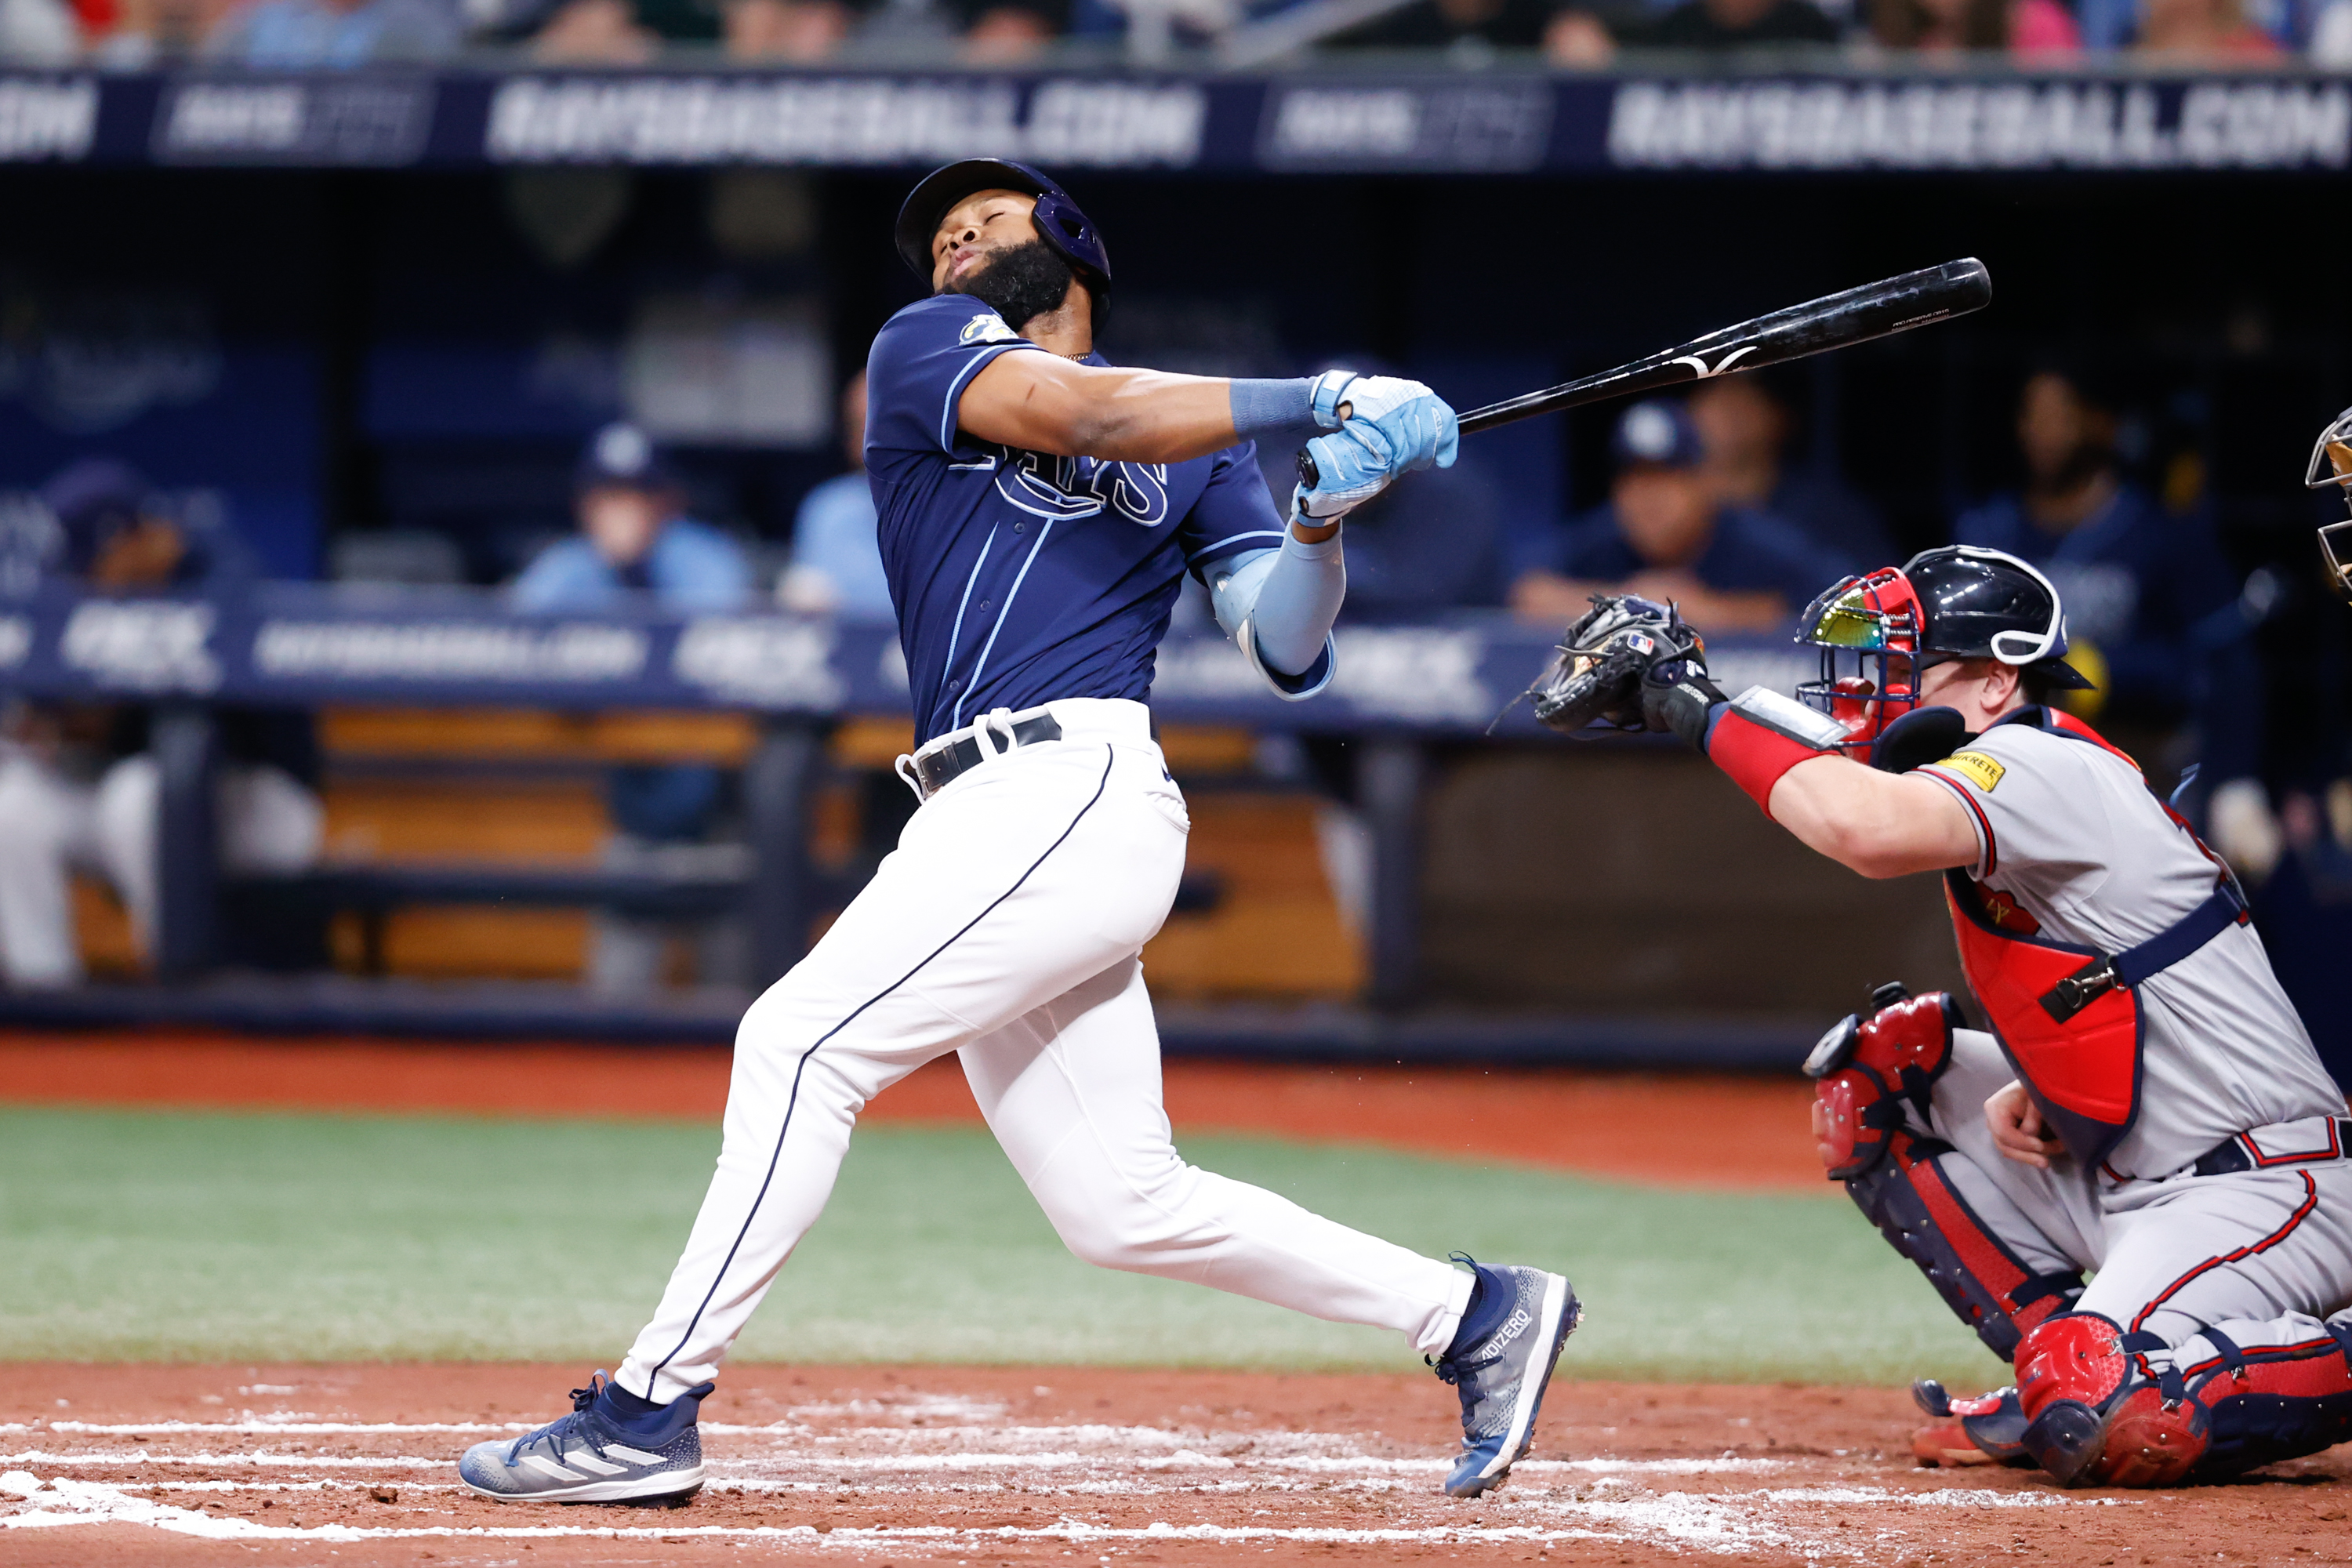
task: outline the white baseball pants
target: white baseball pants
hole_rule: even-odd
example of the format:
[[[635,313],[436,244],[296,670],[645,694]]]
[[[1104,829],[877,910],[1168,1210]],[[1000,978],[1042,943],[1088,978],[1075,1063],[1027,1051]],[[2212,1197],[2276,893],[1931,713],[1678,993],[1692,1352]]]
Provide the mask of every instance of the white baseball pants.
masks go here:
[[[2099,1313],[2130,1331],[2153,1331],[2172,1345],[2178,1365],[2204,1363],[2217,1352],[2201,1331],[2211,1326],[2246,1352],[2306,1343],[2324,1335],[2322,1320],[2352,1318],[2352,1163],[2340,1159],[2233,1173],[2116,1183],[2063,1160],[2045,1172],[2000,1156],[1983,1116],[1983,1102],[2015,1076],[1990,1035],[1958,1029],[1951,1065],[1933,1088],[1931,1130],[1958,1152],[1937,1166],[1976,1214],[2029,1270],[2038,1274],[2096,1270],[2074,1310]],[[2256,1143],[2274,1155],[2332,1146],[2325,1119],[2254,1131]]]
[[[1176,1152],[1161,1101],[1159,1044],[1138,956],[1167,915],[1182,868],[1188,817],[1138,702],[1084,700],[1048,704],[1065,735],[976,765],[924,803],[876,876],[805,959],[755,1002],[740,1025],[718,1169],[661,1304],[622,1364],[620,1384],[662,1404],[712,1375],[793,1248],[824,1206],[857,1114],[871,1097],[928,1060],[954,1050],[991,1129],[1066,1246],[1087,1262],[1212,1286],[1330,1320],[1391,1328],[1433,1355],[1448,1346],[1470,1291],[1469,1274],[1324,1219],[1273,1194],[1189,1166]]]
[[[94,784],[79,781],[45,761],[21,752],[0,761],[0,978],[16,988],[55,987],[79,984],[83,973],[69,899],[68,873],[79,867],[103,876],[122,898],[142,951],[151,951],[159,900],[158,833],[162,774],[152,757],[142,753],[116,762]],[[215,817],[222,867],[233,872],[295,871],[316,861],[323,837],[324,812],[318,796],[287,773],[273,767],[228,765],[219,770],[215,789]]]

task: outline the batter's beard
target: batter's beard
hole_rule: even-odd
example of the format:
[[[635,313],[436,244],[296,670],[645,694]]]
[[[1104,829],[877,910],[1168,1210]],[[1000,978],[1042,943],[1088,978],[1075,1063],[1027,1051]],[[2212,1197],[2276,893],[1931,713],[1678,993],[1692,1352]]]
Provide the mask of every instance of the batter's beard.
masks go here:
[[[962,293],[989,305],[1016,332],[1035,317],[1059,308],[1066,297],[1075,275],[1068,262],[1039,238],[1001,249],[966,279],[950,285],[946,291]]]

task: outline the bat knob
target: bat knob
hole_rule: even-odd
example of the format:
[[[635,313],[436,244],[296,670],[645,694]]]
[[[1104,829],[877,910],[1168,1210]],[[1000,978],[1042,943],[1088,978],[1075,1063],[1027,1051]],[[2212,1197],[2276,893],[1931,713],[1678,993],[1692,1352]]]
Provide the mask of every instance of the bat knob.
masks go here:
[[[1319,470],[1310,451],[1303,447],[1297,454],[1297,471],[1301,481],[1310,489],[1319,485]]]

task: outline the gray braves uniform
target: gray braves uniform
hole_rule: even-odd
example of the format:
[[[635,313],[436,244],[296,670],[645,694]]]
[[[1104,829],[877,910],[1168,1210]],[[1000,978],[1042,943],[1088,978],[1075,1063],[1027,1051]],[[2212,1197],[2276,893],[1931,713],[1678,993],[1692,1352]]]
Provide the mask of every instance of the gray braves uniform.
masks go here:
[[[2145,1024],[2137,1121],[2096,1171],[2060,1155],[2045,1172],[2004,1158],[1993,1144],[1982,1105],[2016,1076],[1990,1035],[1958,1030],[1951,1066],[1934,1085],[1929,1131],[1963,1156],[1943,1162],[1944,1174],[2027,1268],[2046,1274],[2096,1270],[2075,1308],[2166,1339],[2182,1370],[2225,1356],[2202,1332],[2214,1328],[2241,1352],[2309,1343],[2352,1301],[2352,1174],[2336,1122],[2346,1097],[2322,1066],[2252,926],[2235,925],[2137,988]],[[1948,787],[1968,808],[1980,845],[1973,874],[1987,895],[2007,895],[2050,939],[2113,953],[2156,936],[2211,895],[2217,870],[2192,837],[2164,812],[2129,761],[2095,744],[2018,723],[1991,729],[1955,757],[1918,771]],[[2199,1175],[2198,1161],[2235,1138],[2250,1169]]]

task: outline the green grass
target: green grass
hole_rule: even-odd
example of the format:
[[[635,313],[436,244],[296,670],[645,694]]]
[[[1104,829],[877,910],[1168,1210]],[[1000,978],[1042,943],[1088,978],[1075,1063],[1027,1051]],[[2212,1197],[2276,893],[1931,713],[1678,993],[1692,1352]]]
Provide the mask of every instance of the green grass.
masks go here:
[[[677,1124],[0,1110],[0,1353],[11,1359],[148,1360],[540,1359],[611,1364],[653,1305],[693,1215],[716,1152],[716,1130]],[[1570,1274],[1590,1310],[1564,1368],[1574,1375],[1685,1379],[1898,1381],[1924,1373],[1981,1384],[2001,1371],[1833,1190],[1820,1195],[1701,1195],[1351,1148],[1205,1137],[1185,1142],[1189,1158],[1418,1249],[1548,1265]],[[1066,1253],[983,1131],[862,1129],[828,1210],[780,1279],[735,1353],[748,1360],[1036,1362],[1403,1370],[1418,1363],[1395,1339],[1183,1285],[1091,1269]]]

